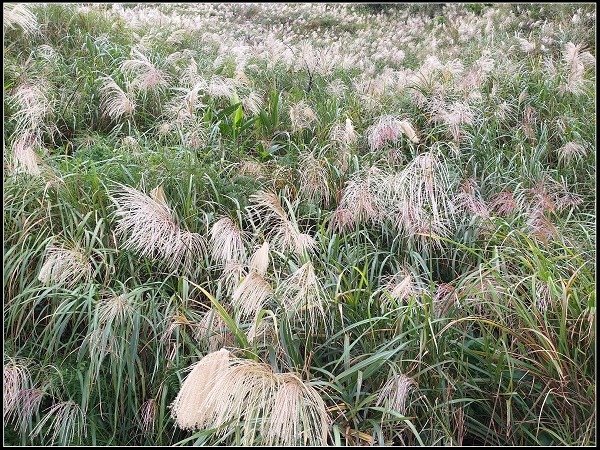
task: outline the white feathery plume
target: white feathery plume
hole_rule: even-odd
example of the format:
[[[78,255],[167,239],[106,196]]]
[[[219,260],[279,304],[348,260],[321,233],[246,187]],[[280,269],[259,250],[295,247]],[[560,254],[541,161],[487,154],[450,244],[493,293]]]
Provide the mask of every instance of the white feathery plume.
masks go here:
[[[213,224],[210,234],[211,252],[214,259],[222,263],[234,260],[239,261],[245,259],[245,249],[241,231],[237,225],[228,217],[223,217]]]
[[[402,120],[390,115],[384,115],[379,118],[367,131],[368,140],[371,150],[377,150],[381,148],[386,144],[390,142],[395,142],[399,139],[400,135],[404,134],[414,143],[418,143],[419,139],[411,125],[407,120]]]
[[[56,246],[49,246],[46,251],[45,261],[38,275],[38,280],[45,284],[53,283],[58,284],[63,284],[67,287],[73,287],[80,281],[89,282],[92,274],[92,267],[90,259],[78,245],[72,244],[68,247]]]
[[[488,206],[481,197],[475,178],[469,178],[463,182],[455,198],[455,202],[458,209],[463,211],[468,216],[476,216],[482,218],[489,218],[490,212]]]
[[[406,413],[406,402],[410,393],[410,391],[416,387],[416,382],[411,378],[403,374],[398,374],[390,378],[389,378],[381,390],[376,404],[389,406],[392,409],[403,415]]]
[[[310,127],[317,119],[317,115],[303,99],[297,103],[291,106],[289,110],[289,116],[291,121],[292,127],[292,131],[297,132]]]
[[[474,115],[470,106],[464,102],[456,102],[446,106],[445,102],[434,99],[431,104],[431,108],[433,112],[433,120],[440,121],[446,125],[447,125],[455,141],[459,143],[461,136],[461,125],[468,124],[472,124],[474,119]]]
[[[250,316],[255,316],[257,312],[261,310],[273,292],[272,288],[262,275],[251,269],[249,273],[234,291],[232,295],[232,305],[236,310],[240,311],[241,315],[245,317]]]
[[[308,234],[304,233],[299,233],[294,238],[294,250],[296,254],[301,255],[306,252],[310,252],[314,250],[316,246],[316,241],[314,237]]]
[[[248,330],[246,336],[249,343],[258,343],[259,340],[262,340],[263,345],[277,343],[278,345],[278,338],[275,320],[272,315],[264,315],[261,317],[257,316],[252,323],[251,327]]]
[[[207,396],[212,389],[214,389],[228,367],[232,358],[230,352],[224,349],[208,354],[191,367],[191,371],[183,382],[180,390],[174,401],[171,405],[171,414],[180,428],[190,430],[208,427],[208,410],[206,402]]]
[[[455,287],[449,283],[440,283],[437,287],[433,300],[433,304],[434,314],[436,318],[442,317],[451,307],[453,305],[458,302],[458,298]]]
[[[421,280],[417,277],[415,277],[407,267],[401,267],[398,272],[387,279],[387,281],[383,280],[385,284],[384,288],[387,293],[381,305],[386,308],[402,303],[406,299],[419,294],[424,290]]]
[[[241,444],[246,446],[252,444],[259,437],[265,435],[268,424],[268,418],[272,413],[274,391],[277,386],[277,378],[270,366],[258,362],[236,358],[229,361],[228,367],[220,374],[220,378],[213,389],[207,393],[205,405],[213,426],[226,423],[232,420],[241,426],[242,439]],[[226,432],[224,428],[219,432]]]
[[[583,44],[576,45],[569,41],[565,46],[563,53],[563,59],[567,73],[567,78],[565,83],[560,88],[565,92],[569,92],[577,95],[583,93],[587,83],[584,78],[585,64],[595,64],[595,58],[588,52],[583,52]]]
[[[153,433],[158,409],[156,399],[152,398],[143,403],[140,408],[141,422],[143,432],[148,434]]]
[[[313,249],[316,244],[314,238],[306,234],[300,233],[295,222],[289,219],[288,215],[283,208],[278,196],[274,193],[265,191],[260,191],[251,196],[250,200],[253,204],[247,208],[250,214],[258,217],[266,228],[269,229],[268,236],[269,240],[274,247],[279,249],[284,252],[291,250],[299,254]]]
[[[394,210],[398,226],[410,235],[427,238],[433,234],[444,236],[449,232],[448,225],[455,209],[450,197],[450,180],[447,166],[434,152],[427,152],[419,155],[405,167],[396,179],[396,183],[392,192],[393,196],[390,208]]]
[[[346,118],[345,124],[339,123],[333,126],[330,132],[330,139],[337,144],[339,149],[336,158],[337,162],[340,166],[340,169],[344,172],[347,170],[351,154],[350,153],[350,148],[355,145],[358,139],[358,135],[355,130],[350,118]]]
[[[46,44],[43,44],[39,46],[36,49],[39,54],[41,58],[51,63],[58,61],[59,55],[54,48],[50,45]]]
[[[399,123],[400,128],[403,134],[404,134],[414,143],[419,143],[419,139],[416,132],[408,120],[401,120]]]
[[[238,170],[238,174],[240,175],[252,177],[261,178],[265,176],[265,170],[263,164],[257,161],[249,160],[245,160],[239,163]]]
[[[131,87],[139,89],[141,91],[146,91],[152,89],[161,89],[167,86],[169,81],[168,77],[164,72],[160,70],[143,54],[138,49],[132,48],[131,53],[132,59],[125,60],[121,64],[121,70],[125,73],[134,77],[133,81],[131,83]]]
[[[236,88],[237,82],[233,79],[229,78],[225,78],[214,74],[211,78],[207,86],[207,91],[210,96],[219,99],[224,98],[232,100],[232,99],[236,98],[237,94]]]
[[[119,338],[115,335],[113,331],[126,324],[131,322],[135,309],[130,297],[126,294],[114,295],[114,293],[106,293],[97,305],[96,310],[96,320],[92,330],[85,339],[89,342],[89,353],[92,358],[92,366],[98,371],[102,362],[106,355],[110,354],[112,358],[118,358],[119,353],[117,347],[120,343]]]
[[[545,312],[552,303],[552,297],[550,289],[548,283],[540,280],[536,280],[535,301],[535,305],[540,311]]]
[[[530,53],[534,51],[536,47],[536,44],[528,41],[529,40],[520,37],[516,37],[516,38],[519,42],[520,47],[523,52],[526,53]]]
[[[283,281],[278,287],[278,292],[285,310],[290,317],[301,317],[307,320],[310,327],[316,326],[317,322],[326,319],[325,309],[326,299],[325,292],[314,271],[314,268],[311,262],[307,262],[293,273],[290,277]]]
[[[582,159],[586,154],[586,148],[582,145],[576,142],[568,142],[557,150],[559,162],[562,164],[566,164],[570,163],[572,159],[578,160]]]
[[[4,363],[3,370],[3,415],[5,424],[10,414],[14,414],[13,410],[18,409],[19,403],[19,397],[22,391],[31,387],[32,383],[27,360],[8,358],[8,361]]]
[[[100,78],[103,84],[100,88],[101,99],[101,107],[105,115],[109,116],[112,119],[117,119],[124,115],[128,116],[132,115],[136,107],[134,100],[128,96],[128,95],[110,76]]]
[[[50,85],[44,78],[36,78],[36,79],[20,84],[9,99],[16,104],[17,108],[13,115],[17,123],[16,128],[22,132],[36,130],[42,127],[45,117],[51,112],[52,108],[50,97]]]
[[[22,434],[27,433],[27,429],[31,426],[35,415],[39,413],[40,406],[45,394],[42,389],[34,388],[28,388],[19,390],[15,406],[9,411],[8,420],[13,420]],[[5,409],[5,415],[8,410]]]
[[[219,277],[219,281],[225,287],[226,293],[231,294],[235,288],[239,285],[243,277],[245,277],[247,273],[245,265],[242,262],[234,260],[229,261],[225,262],[221,276]]]
[[[268,269],[269,263],[269,245],[266,240],[262,245],[252,256],[249,264],[250,270],[254,271],[263,276],[265,275]]]
[[[327,93],[332,97],[337,99],[342,98],[347,88],[343,81],[340,79],[335,79],[329,83],[326,88]]]
[[[41,175],[41,160],[35,151],[36,148],[40,148],[42,143],[38,132],[25,131],[19,138],[15,139],[12,146],[13,152],[13,164],[12,164],[14,173],[26,173],[32,176],[37,176]]]
[[[31,34],[37,31],[39,27],[35,14],[30,11],[29,7],[25,4],[3,4],[3,24],[5,28],[14,29],[21,28],[25,34]]]
[[[326,207],[330,199],[330,193],[327,167],[325,160],[316,158],[310,151],[306,151],[299,154],[298,169],[300,180],[300,192],[303,197],[312,202],[318,202],[322,201]]]
[[[350,229],[361,223],[378,223],[384,218],[387,213],[387,204],[382,202],[382,191],[388,189],[389,180],[383,171],[374,166],[364,172],[354,174],[346,184],[343,190],[340,202],[333,215],[330,225],[333,229],[340,231]]]
[[[195,112],[199,109],[203,109],[206,105],[200,101],[200,92],[205,91],[207,86],[205,81],[201,80],[188,89],[178,88],[179,94],[175,95],[166,106],[167,116],[172,118],[178,122],[182,123],[195,117]]]
[[[241,101],[243,109],[246,113],[251,113],[249,114],[254,116],[259,114],[262,108],[264,102],[262,96],[258,93],[254,91],[250,91],[246,96],[242,97]]]
[[[502,191],[492,198],[490,204],[490,208],[497,213],[504,216],[510,214],[518,209],[519,207],[513,193],[510,191],[504,190],[506,191]]]
[[[276,445],[286,447],[297,445],[310,446],[326,444],[328,432],[328,419],[326,406],[319,394],[314,389],[307,385],[296,375],[292,373],[277,374],[278,386],[274,396],[271,416],[267,427],[266,442],[267,447]]]
[[[532,235],[534,237],[545,243],[550,239],[558,235],[558,231],[554,225],[546,216],[543,209],[539,207],[535,207],[529,211],[527,222],[526,222],[528,229]]]
[[[232,425],[239,426],[242,446],[260,443],[271,445],[301,444],[308,445],[324,445],[327,439],[329,420],[325,405],[316,390],[292,373],[274,373],[270,366],[254,361],[234,358],[227,350],[223,349],[207,355],[194,365],[192,370],[183,383],[180,391],[172,405],[172,415],[179,427],[186,429],[201,429],[216,428],[219,435],[228,431]]]
[[[330,139],[334,142],[338,143],[341,149],[346,150],[354,144],[356,143],[358,136],[350,119],[351,118],[346,118],[345,122],[343,125],[340,123],[333,126],[330,133]]]
[[[112,195],[112,199],[116,207],[117,227],[117,233],[124,237],[124,244],[123,248],[136,250],[140,255],[154,259],[158,258],[166,262],[169,268],[173,270],[182,266],[188,270],[193,260],[201,259],[204,252],[205,246],[203,237],[197,233],[193,233],[181,227],[176,220],[173,212],[166,203],[162,189],[154,190],[154,196],[150,196],[131,187],[121,185]]]

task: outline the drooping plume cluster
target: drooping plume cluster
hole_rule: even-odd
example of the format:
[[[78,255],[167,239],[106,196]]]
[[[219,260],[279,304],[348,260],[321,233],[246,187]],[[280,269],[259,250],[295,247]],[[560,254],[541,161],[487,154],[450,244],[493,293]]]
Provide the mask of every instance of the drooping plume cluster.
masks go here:
[[[189,268],[193,260],[204,254],[205,247],[204,239],[200,234],[191,232],[181,227],[167,203],[162,188],[157,188],[149,195],[130,187],[121,185],[114,190],[112,198],[116,208],[115,214],[117,218],[117,233],[123,237],[123,248],[132,249],[149,258],[157,258],[164,261],[172,271],[181,267]]]
[[[328,433],[328,417],[324,403],[317,391],[293,373],[274,373],[270,366],[253,361],[233,357],[228,350],[223,349],[207,355],[194,365],[192,370],[183,383],[181,389],[171,407],[173,417],[179,427],[189,429],[218,428],[221,433],[225,431],[224,424],[232,424],[240,428],[242,444],[256,443],[259,438],[263,445],[325,445]]]

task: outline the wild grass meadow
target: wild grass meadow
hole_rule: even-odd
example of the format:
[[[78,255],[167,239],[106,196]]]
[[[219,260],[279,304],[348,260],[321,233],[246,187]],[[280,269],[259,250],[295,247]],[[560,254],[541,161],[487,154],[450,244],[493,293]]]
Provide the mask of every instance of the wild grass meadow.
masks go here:
[[[595,4],[362,4],[3,4],[4,115],[3,154],[3,417],[5,445],[377,445],[587,446],[596,444],[596,77]]]

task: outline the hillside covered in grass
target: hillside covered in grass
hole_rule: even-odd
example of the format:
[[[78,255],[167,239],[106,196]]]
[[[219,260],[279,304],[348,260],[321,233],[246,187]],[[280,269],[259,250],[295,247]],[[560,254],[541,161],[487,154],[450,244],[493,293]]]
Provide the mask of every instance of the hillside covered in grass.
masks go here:
[[[595,445],[596,425],[596,234],[596,150],[595,5],[439,4],[435,5],[215,4],[40,5],[4,4],[3,294],[3,414],[6,445]]]

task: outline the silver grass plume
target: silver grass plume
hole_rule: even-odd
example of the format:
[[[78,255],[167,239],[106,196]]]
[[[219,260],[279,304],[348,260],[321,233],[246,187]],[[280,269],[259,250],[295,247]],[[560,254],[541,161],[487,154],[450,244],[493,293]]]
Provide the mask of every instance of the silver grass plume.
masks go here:
[[[412,378],[400,373],[389,378],[381,390],[376,404],[387,406],[403,415],[406,413],[406,402],[411,391],[416,387],[416,383]]]
[[[146,56],[137,49],[133,48],[131,52],[132,59],[125,60],[121,64],[121,70],[134,78],[130,86],[141,91],[146,91],[152,89],[161,89],[167,86],[169,81],[168,76],[154,65]]]
[[[490,203],[490,207],[493,211],[502,216],[508,215],[519,209],[519,206],[513,192],[506,190],[499,193],[492,198]]]
[[[207,404],[205,402],[210,391],[215,388],[215,383],[220,379],[230,364],[231,356],[228,350],[223,349],[208,354],[191,367],[191,371],[185,379],[177,396],[171,406],[171,415],[175,420],[178,427],[185,429],[195,429],[207,427],[209,421]]]
[[[242,445],[252,445],[258,442],[269,445],[284,445],[288,444],[321,445],[326,444],[329,421],[325,405],[316,390],[292,373],[275,374],[270,366],[250,360],[234,358],[227,350],[223,349],[207,355],[194,365],[192,370],[183,383],[179,393],[171,406],[172,416],[180,428],[191,429],[216,428],[219,435],[228,432],[226,425],[240,426],[241,440]]]
[[[262,108],[264,102],[262,97],[259,93],[254,91],[250,91],[249,93],[241,98],[241,101],[243,109],[247,114],[255,116],[259,114]]]
[[[423,238],[427,239],[435,235],[446,236],[449,232],[455,209],[451,196],[451,185],[448,169],[441,157],[432,152],[426,152],[419,155],[402,170],[395,180],[394,187],[389,191],[393,196],[387,200],[391,201],[390,208],[394,210],[397,225],[410,235],[414,235],[423,242]]]
[[[563,92],[568,92],[577,95],[582,94],[585,90],[587,82],[584,78],[585,67],[586,63],[591,65],[595,64],[595,59],[590,52],[583,52],[583,44],[576,45],[569,41],[564,47],[563,56],[563,60],[565,64],[566,76],[566,82],[560,86]]]
[[[38,31],[39,27],[35,14],[31,11],[27,5],[23,4],[3,4],[3,27],[10,29],[15,29],[19,28],[26,34],[32,34],[37,31]]]
[[[15,406],[8,412],[8,420],[14,422],[19,429],[21,434],[26,434],[28,429],[32,425],[35,415],[39,414],[40,407],[45,395],[44,389],[32,388],[21,389],[18,393]],[[5,415],[7,410],[5,409]]]
[[[336,156],[337,163],[340,167],[340,169],[344,172],[348,169],[349,161],[351,155],[350,148],[355,145],[358,139],[358,134],[357,134],[350,118],[346,118],[344,126],[340,123],[333,126],[330,132],[330,140],[338,145],[338,152]]]
[[[402,303],[405,300],[420,294],[425,291],[424,284],[420,278],[414,275],[408,267],[401,267],[395,274],[382,280],[384,284],[384,288],[387,294],[382,302],[382,307],[387,308],[392,307]]]
[[[326,300],[326,295],[324,290],[314,271],[314,268],[311,262],[307,262],[293,273],[292,275],[281,283],[277,291],[280,296],[283,305],[288,316],[294,318],[302,318],[308,322],[309,327],[315,327],[318,322],[324,322],[326,318],[325,308]]]
[[[240,311],[243,316],[255,316],[260,310],[271,296],[274,291],[268,281],[264,277],[268,269],[269,263],[269,246],[268,242],[264,242],[262,246],[253,254],[250,260],[248,273],[232,293],[232,304],[236,310]]]
[[[396,142],[403,133],[414,143],[418,143],[419,139],[415,131],[411,125],[407,120],[402,120],[390,115],[384,115],[377,119],[375,123],[367,130],[368,141],[372,151],[382,148],[386,144],[390,142]]]
[[[252,203],[248,208],[249,213],[259,219],[267,229],[271,229],[268,233],[268,240],[274,247],[280,249],[282,252],[293,251],[299,255],[312,250],[316,244],[314,238],[307,234],[300,232],[295,221],[291,220],[286,212],[283,208],[278,196],[274,193],[265,191],[260,191],[249,198]]]
[[[14,140],[12,147],[13,152],[12,156],[13,162],[12,164],[14,173],[25,173],[34,176],[41,176],[41,160],[35,150],[41,147],[42,143],[38,132],[32,131],[26,131],[21,136]]]
[[[16,122],[16,131],[22,133],[33,132],[41,128],[44,124],[44,119],[51,113],[52,109],[51,92],[52,86],[43,78],[36,78],[27,82],[21,83],[15,90],[10,97],[10,101],[15,104],[16,110],[13,115]]]
[[[130,295],[126,293],[116,295],[111,292],[103,294],[96,307],[94,325],[90,326],[91,331],[86,338],[89,348],[89,354],[91,358],[91,367],[98,371],[100,370],[100,366],[105,357],[110,354],[111,358],[116,360],[120,356],[119,347],[122,337],[118,336],[116,331],[132,322],[135,311],[135,306]]]
[[[224,264],[222,273],[219,278],[219,282],[223,285],[227,294],[231,294],[235,288],[239,285],[242,278],[246,276],[247,272],[245,265],[243,262],[235,260],[230,260]]]
[[[350,118],[346,118],[345,122],[344,124],[338,123],[333,126],[330,132],[330,140],[338,144],[342,150],[346,151],[353,145],[356,143],[358,136]]]
[[[458,304],[458,298],[455,287],[449,283],[442,283],[438,285],[438,286],[434,295],[433,304],[434,314],[436,318],[440,318],[444,316],[450,309],[453,305]]]
[[[141,427],[144,433],[150,434],[153,433],[158,409],[156,399],[152,398],[143,403],[140,408],[141,423]]]
[[[141,256],[163,260],[172,271],[179,268],[189,269],[193,260],[201,259],[205,250],[204,238],[199,234],[191,232],[181,227],[177,221],[173,212],[166,202],[162,188],[158,188],[153,191],[153,195],[149,195],[127,186],[119,185],[111,197],[116,207],[117,233],[123,237],[123,248],[136,250]]]
[[[325,405],[321,397],[314,389],[307,385],[296,375],[292,373],[277,374],[278,386],[274,395],[272,411],[267,430],[265,444],[269,446],[279,445],[284,447],[298,445],[310,446],[317,445],[323,445],[327,442],[328,428],[328,419]]]
[[[254,316],[265,304],[271,295],[273,290],[268,281],[261,275],[251,270],[250,272],[233,292],[232,297],[232,304],[236,309],[240,311],[243,316]]]
[[[235,80],[230,78],[225,78],[218,75],[213,75],[209,81],[206,89],[208,94],[212,97],[218,99],[226,99],[233,100],[237,98],[237,92],[236,87],[239,83]]]
[[[255,318],[246,334],[249,343],[257,344],[260,340],[263,345],[276,344],[278,353],[282,351],[278,341],[278,334],[275,316],[268,314],[263,315],[259,315]]]
[[[462,183],[454,200],[458,209],[462,211],[468,217],[476,216],[484,219],[489,218],[490,212],[489,207],[481,197],[477,183],[474,178],[468,178]]]
[[[384,173],[378,167],[373,166],[365,172],[354,174],[346,184],[342,192],[341,200],[332,217],[330,225],[334,230],[345,231],[352,229],[358,224],[368,222],[377,223],[383,218],[385,205],[382,206],[380,193],[386,184]]]
[[[559,162],[564,165],[568,164],[573,160],[580,160],[585,156],[587,152],[585,147],[579,143],[575,142],[568,142],[557,150],[558,158]]]
[[[5,426],[9,416],[15,413],[15,409],[19,408],[19,397],[22,391],[28,389],[32,386],[31,375],[29,369],[29,362],[23,359],[9,358],[4,362],[3,369],[3,417]]]
[[[258,250],[255,251],[250,260],[249,267],[251,271],[254,271],[261,275],[265,275],[268,269],[269,265],[269,245],[267,241],[265,241]]]
[[[310,127],[317,119],[317,115],[303,99],[297,103],[291,106],[289,110],[289,116],[291,121],[292,127],[292,132],[297,132]]]
[[[326,207],[330,199],[330,194],[327,165],[325,160],[317,158],[311,152],[307,151],[299,153],[299,159],[298,163],[300,180],[300,192],[304,198],[312,202],[322,202]]]
[[[92,275],[92,267],[90,259],[79,245],[70,242],[67,246],[56,246],[52,245],[47,248],[44,263],[38,275],[38,280],[45,284],[53,283],[56,284],[63,284],[67,287],[74,287],[79,281],[89,282]]]
[[[211,253],[214,259],[222,263],[226,263],[229,261],[239,261],[245,259],[245,248],[241,231],[235,222],[228,217],[223,217],[213,224],[210,233]]]
[[[122,116],[131,116],[136,108],[135,102],[129,93],[125,92],[111,77],[103,77],[99,80],[103,82],[100,88],[101,102],[101,108],[105,115],[109,116],[112,119],[118,119]]]

